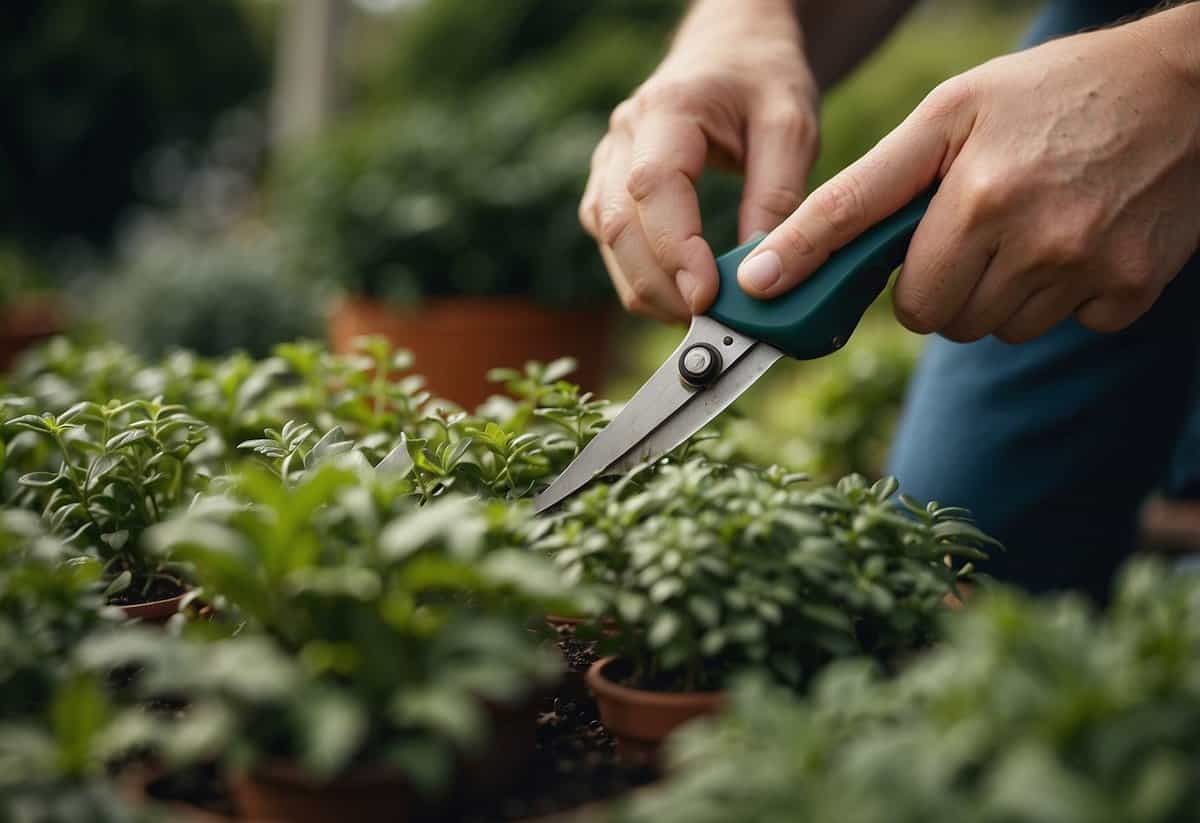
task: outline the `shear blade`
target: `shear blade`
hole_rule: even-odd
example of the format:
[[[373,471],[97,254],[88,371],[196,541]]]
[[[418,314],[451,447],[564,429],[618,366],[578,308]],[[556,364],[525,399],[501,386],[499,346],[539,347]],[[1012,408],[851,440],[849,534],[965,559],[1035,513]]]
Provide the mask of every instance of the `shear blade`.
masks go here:
[[[779,352],[704,316],[695,317],[685,339],[608,425],[580,453],[561,475],[534,500],[535,510],[540,513],[562,501],[596,477],[611,471],[619,471],[661,455],[683,442],[724,409],[780,356]],[[706,389],[695,389],[684,384],[679,377],[678,360],[683,352],[698,343],[708,343],[721,353],[722,372]],[[752,352],[749,369],[738,370],[739,364]],[[734,383],[724,384],[728,377],[735,377]]]

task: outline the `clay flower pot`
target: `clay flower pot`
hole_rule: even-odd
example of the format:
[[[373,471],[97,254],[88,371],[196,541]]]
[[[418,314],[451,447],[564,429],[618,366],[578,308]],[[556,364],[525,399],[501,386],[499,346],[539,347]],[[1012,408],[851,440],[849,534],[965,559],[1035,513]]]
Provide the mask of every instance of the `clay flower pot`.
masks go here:
[[[7,371],[23,351],[35,344],[62,332],[66,327],[64,313],[56,300],[49,298],[36,298],[5,307],[0,312],[0,371]]]
[[[157,624],[164,624],[179,611],[187,592],[167,598],[143,603],[128,604],[119,606],[127,618],[140,620],[144,623]]]
[[[616,737],[618,755],[628,763],[653,763],[657,758],[662,742],[677,728],[698,717],[715,715],[723,709],[726,698],[725,692],[697,692],[675,693],[642,690],[621,685],[610,677],[614,664],[621,662],[615,657],[605,657],[593,664],[587,674],[587,685],[596,699],[602,724]]]
[[[331,347],[340,354],[350,351],[353,338],[363,335],[383,335],[395,346],[412,351],[417,371],[426,376],[429,391],[470,410],[503,389],[485,379],[492,367],[522,368],[530,360],[545,362],[564,356],[576,357],[579,366],[571,379],[590,391],[600,390],[611,367],[611,343],[617,315],[609,307],[575,310],[549,308],[525,299],[459,297],[431,300],[414,307],[396,306],[364,298],[346,298],[336,305],[329,318],[328,335]]]
[[[233,777],[232,788],[238,809],[243,818],[265,821],[286,821],[290,823],[342,823],[348,821],[386,820],[401,823],[414,817],[415,794],[403,776],[391,771],[359,771],[325,782],[318,782],[290,764],[278,763],[258,767],[252,772]]]

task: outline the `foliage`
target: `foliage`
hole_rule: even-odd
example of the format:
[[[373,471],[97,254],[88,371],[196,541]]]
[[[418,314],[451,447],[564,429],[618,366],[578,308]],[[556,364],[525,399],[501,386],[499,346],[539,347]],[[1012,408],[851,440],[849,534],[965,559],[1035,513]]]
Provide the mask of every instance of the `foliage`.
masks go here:
[[[0,511],[0,692],[5,695],[0,707],[0,821],[46,821],[50,823],[107,823],[134,819],[103,783],[102,763],[97,750],[111,713],[101,683],[73,665],[75,647],[105,622],[96,564],[79,563],[71,550],[45,533],[37,517],[21,511]]]
[[[822,676],[810,700],[800,701],[756,683],[741,686],[732,713],[718,724],[685,732],[675,748],[675,775],[663,790],[636,802],[620,818],[629,821],[808,821],[850,823],[941,820],[1037,822],[1193,821],[1199,797],[1195,776],[1200,742],[1200,581],[1188,574],[1172,574],[1159,564],[1143,561],[1127,567],[1116,603],[1105,617],[1094,615],[1075,595],[1039,602],[1013,592],[992,591],[948,624],[946,645],[915,661],[899,678],[889,683],[859,663],[835,667]]]
[[[837,486],[803,490],[798,475],[717,464],[700,457],[634,472],[610,486],[599,486],[570,501],[538,548],[553,553],[571,581],[591,588],[597,602],[592,612],[615,637],[607,643],[631,665],[630,682],[646,687],[685,690],[720,688],[732,674],[746,667],[765,667],[784,683],[800,687],[832,658],[865,653],[890,664],[898,654],[928,645],[944,598],[971,566],[951,567],[943,558],[983,559],[982,546],[995,543],[972,524],[966,510],[917,505],[904,497],[899,508],[890,500],[898,485],[890,478],[870,486],[859,476],[846,477]]]
[[[142,695],[183,695],[191,705],[182,723],[162,722],[138,712],[125,717],[121,737],[150,743],[169,756],[216,756],[235,769],[278,758],[295,759],[315,777],[328,777],[362,765],[396,768],[415,784],[430,791],[443,787],[461,753],[475,751],[488,740],[492,707],[517,704],[556,675],[559,663],[527,628],[566,595],[553,566],[520,547],[518,512],[455,496],[418,508],[413,499],[390,494],[390,480],[345,453],[306,473],[289,488],[259,468],[232,477],[226,497],[203,500],[190,513],[156,528],[152,540],[163,550],[190,563],[205,592],[241,623],[235,637],[210,625],[211,640],[198,644],[127,634],[89,645],[87,655],[95,664],[136,663],[147,668],[141,684]],[[197,724],[209,730],[196,747]]]
[[[312,287],[288,276],[281,268],[280,254],[271,240],[263,238],[247,241],[165,230],[153,234],[124,255],[113,279],[106,278],[100,297],[101,314],[114,336],[146,356],[160,356],[173,349],[183,347],[202,356],[217,356],[241,349],[258,358],[267,355],[276,343],[314,336],[320,332],[319,304]]]
[[[38,511],[54,533],[83,552],[94,553],[102,563],[104,575],[112,581],[106,594],[117,595],[136,585],[144,596],[155,579],[165,574],[162,565],[151,560],[142,552],[141,534],[201,488],[205,479],[188,460],[190,454],[204,439],[205,427],[180,407],[157,400],[81,402],[62,413],[25,414],[6,421],[5,428],[33,432],[43,445],[54,450],[57,464],[21,475],[18,482],[24,490],[16,500],[23,506]]]

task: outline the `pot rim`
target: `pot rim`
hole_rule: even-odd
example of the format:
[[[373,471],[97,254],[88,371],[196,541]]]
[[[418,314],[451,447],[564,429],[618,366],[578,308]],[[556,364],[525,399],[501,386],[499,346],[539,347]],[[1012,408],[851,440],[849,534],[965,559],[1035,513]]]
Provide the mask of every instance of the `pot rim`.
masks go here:
[[[608,678],[603,671],[610,665],[617,662],[621,659],[617,654],[596,660],[589,668],[586,675],[587,684],[599,700],[605,698],[626,703],[634,703],[652,707],[677,709],[686,707],[693,708],[708,708],[723,701],[726,694],[725,690],[684,692],[660,692],[623,686]]]

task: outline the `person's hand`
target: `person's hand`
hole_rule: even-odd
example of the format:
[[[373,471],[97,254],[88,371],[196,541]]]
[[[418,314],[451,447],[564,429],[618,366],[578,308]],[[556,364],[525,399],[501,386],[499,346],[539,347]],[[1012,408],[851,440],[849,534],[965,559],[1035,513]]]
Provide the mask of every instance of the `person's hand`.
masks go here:
[[[990,334],[1010,343],[1036,338],[1072,314],[1084,326],[1103,333],[1122,329],[1142,315],[1200,245],[1200,59],[1200,4],[1192,4],[1117,28],[1072,37],[985,64],[941,85],[897,128],[863,158],[819,188],[742,263],[738,282],[752,297],[772,298],[800,283],[835,251],[941,178],[940,187],[914,237],[894,291],[895,312],[902,324],[919,333],[938,332],[955,341],[972,341]]]
[[[744,169],[746,180],[740,212],[740,233],[743,238],[773,228],[799,205],[817,148],[816,88],[802,51],[802,39],[790,3],[700,4],[684,24],[668,56],[652,76],[612,114],[609,130],[595,151],[579,214],[582,225],[596,239],[621,301],[628,310],[674,322],[706,310],[716,296],[718,276],[712,251],[701,235],[701,214],[694,183],[707,165],[716,163]],[[774,5],[779,10],[772,16],[763,7]]]

